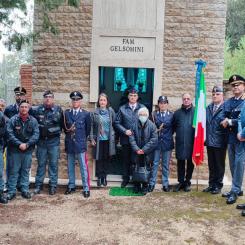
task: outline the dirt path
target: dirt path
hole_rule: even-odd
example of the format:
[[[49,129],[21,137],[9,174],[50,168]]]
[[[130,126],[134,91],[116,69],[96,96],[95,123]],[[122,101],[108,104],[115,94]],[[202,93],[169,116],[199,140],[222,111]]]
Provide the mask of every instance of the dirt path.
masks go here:
[[[78,191],[73,195],[67,196],[63,195],[63,190],[53,197],[43,194],[34,197],[31,201],[27,201],[18,196],[16,199],[5,206],[0,205],[0,244],[27,245],[43,244],[68,245],[85,244],[172,244],[176,245],[187,244],[245,244],[245,218],[241,217],[239,211],[235,209],[235,205],[227,206],[223,198],[219,196],[212,196],[200,192],[182,193],[164,193],[159,190],[152,193],[144,197],[112,197],[108,195],[108,189],[100,190],[94,189],[90,199],[85,200]],[[245,202],[245,197],[239,199],[239,203]]]

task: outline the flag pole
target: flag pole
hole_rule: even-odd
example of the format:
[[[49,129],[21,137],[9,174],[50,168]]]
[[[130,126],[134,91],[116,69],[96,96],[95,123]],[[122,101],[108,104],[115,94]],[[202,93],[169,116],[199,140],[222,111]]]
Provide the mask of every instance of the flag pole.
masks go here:
[[[200,167],[196,166],[197,173],[196,184],[196,190],[198,193],[199,187],[199,168]]]

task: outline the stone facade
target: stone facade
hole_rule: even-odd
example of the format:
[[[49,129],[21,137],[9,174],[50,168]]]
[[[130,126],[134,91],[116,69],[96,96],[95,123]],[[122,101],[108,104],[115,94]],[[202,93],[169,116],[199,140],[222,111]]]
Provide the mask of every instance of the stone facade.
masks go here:
[[[194,96],[195,67],[194,64],[195,60],[202,58],[208,62],[206,70],[207,92],[210,96],[211,89],[214,84],[222,84],[224,59],[223,61],[225,33],[226,11],[226,0],[165,0],[165,23],[163,55],[163,76],[162,81],[156,81],[162,84],[162,93],[168,96],[172,109],[178,108],[181,103],[181,94],[184,92],[190,92]],[[82,0],[79,8],[75,8],[65,5],[60,7],[49,15],[57,23],[60,32],[57,36],[47,33],[43,33],[38,41],[34,44],[33,53],[33,103],[36,104],[41,102],[43,91],[48,88],[54,90],[56,102],[65,108],[69,107],[69,93],[73,90],[77,89],[82,91],[84,96],[84,108],[91,111],[96,105],[89,102],[90,85],[89,81],[91,50],[93,0]],[[62,153],[60,164],[60,179],[66,179],[66,164],[64,152]],[[36,5],[35,9],[34,28],[38,30],[41,24],[41,16]],[[92,171],[92,162],[90,158],[90,167]]]

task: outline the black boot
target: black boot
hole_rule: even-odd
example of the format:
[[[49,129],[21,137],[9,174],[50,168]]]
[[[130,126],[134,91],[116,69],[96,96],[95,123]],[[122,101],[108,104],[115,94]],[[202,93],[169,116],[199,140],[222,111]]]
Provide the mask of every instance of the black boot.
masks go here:
[[[102,179],[98,177],[97,182],[97,187],[101,187],[102,183]]]
[[[33,193],[35,195],[40,194],[42,189],[42,186],[36,186]]]
[[[3,191],[0,191],[0,203],[5,204],[9,203],[8,202],[7,198],[5,197]]]
[[[101,180],[101,182],[103,186],[107,186],[107,181],[106,177],[103,177]]]

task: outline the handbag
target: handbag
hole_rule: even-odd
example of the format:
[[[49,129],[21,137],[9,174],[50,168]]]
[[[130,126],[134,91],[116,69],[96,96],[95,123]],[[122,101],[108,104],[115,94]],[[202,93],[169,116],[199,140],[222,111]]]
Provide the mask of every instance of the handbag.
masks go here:
[[[132,174],[132,180],[133,182],[142,183],[148,183],[150,175],[150,171],[147,168],[147,160],[144,154],[142,157],[137,156],[136,159],[136,164]],[[142,163],[145,165],[141,166],[140,165],[140,160],[141,160],[145,161]]]

